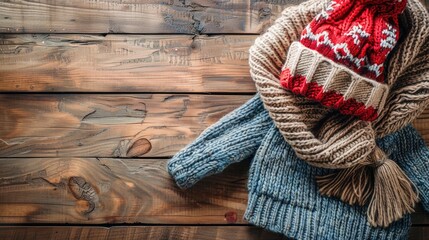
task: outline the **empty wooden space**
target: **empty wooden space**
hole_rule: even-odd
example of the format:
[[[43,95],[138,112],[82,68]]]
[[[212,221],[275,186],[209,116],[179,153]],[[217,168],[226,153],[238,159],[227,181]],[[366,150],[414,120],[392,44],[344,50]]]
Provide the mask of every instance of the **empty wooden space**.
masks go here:
[[[304,0],[275,0],[271,1],[253,0],[141,0],[76,0],[72,1],[62,0],[53,1],[45,0],[30,1],[16,0],[2,2],[0,17],[2,21],[0,31],[12,33],[136,33],[180,33],[195,34],[232,33],[249,33],[258,34],[278,16],[285,6],[297,4]]]
[[[251,98],[255,92],[248,65],[248,50],[257,36],[275,20],[286,6],[299,4],[302,0],[77,0],[8,0],[0,3],[0,240],[23,239],[208,239],[233,240],[286,239],[281,236],[250,225],[242,219],[247,203],[247,177],[249,161],[233,164],[222,173],[207,178],[188,190],[180,190],[166,171],[166,164],[169,158],[193,140],[206,128]],[[413,224],[409,239],[426,239],[429,233],[429,215],[420,206],[412,216]],[[413,124],[429,145],[429,110],[426,110]],[[429,9],[429,0],[422,1]]]
[[[220,92],[251,93],[255,91],[254,83],[250,80],[248,62],[248,50],[256,36],[250,35],[230,35],[206,36],[182,35],[123,35],[109,34],[105,36],[95,35],[57,34],[53,35],[41,34],[10,34],[0,36],[0,75],[2,79],[0,86],[0,91],[43,92],[188,92]]]

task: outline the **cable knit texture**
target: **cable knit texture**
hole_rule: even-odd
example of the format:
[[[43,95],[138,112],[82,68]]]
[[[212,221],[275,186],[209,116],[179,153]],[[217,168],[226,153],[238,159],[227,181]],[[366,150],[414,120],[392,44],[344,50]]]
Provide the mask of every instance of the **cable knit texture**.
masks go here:
[[[323,13],[335,8],[326,0],[311,0],[298,6],[287,8],[266,33],[257,38],[250,50],[249,62],[251,75],[260,94],[266,108],[285,139],[293,149],[299,158],[314,166],[332,169],[344,169],[349,172],[342,178],[337,178],[333,175],[328,179],[320,180],[322,194],[338,197],[349,203],[365,203],[369,198],[371,209],[368,215],[369,221],[375,225],[387,225],[404,214],[411,212],[418,198],[412,186],[399,167],[394,161],[383,161],[383,165],[379,165],[376,152],[380,152],[376,144],[375,139],[397,131],[407,125],[425,109],[429,102],[429,23],[429,14],[418,0],[409,0],[403,15],[408,32],[392,53],[385,76],[385,85],[389,88],[388,92],[376,86],[370,92],[379,91],[384,107],[377,110],[377,120],[356,102],[352,102],[353,107],[345,110],[355,112],[360,112],[359,116],[366,116],[375,121],[371,123],[360,119],[323,105],[313,99],[297,95],[294,83],[308,83],[299,78],[291,85],[287,84],[291,91],[282,86],[282,68],[284,64],[296,67],[296,72],[316,69],[311,73],[306,72],[303,76],[323,75],[327,72],[317,70],[317,66],[309,65],[299,65],[292,61],[288,62],[287,54],[294,54],[289,51],[302,34],[306,35],[305,28],[315,19],[324,17]],[[304,84],[299,87],[322,102],[326,100],[319,94],[321,90]],[[361,187],[351,182],[344,184],[345,180],[352,179],[354,174],[360,172],[366,178]],[[374,176],[376,181],[372,185],[367,169],[361,167],[359,171],[346,170],[363,166],[375,166]],[[358,95],[369,103],[377,105],[376,98],[365,96],[368,91],[362,91]],[[372,195],[365,199],[353,193],[353,187],[358,187],[361,192]],[[338,2],[354,2],[357,8],[365,12],[365,8],[359,8],[360,4],[371,4],[372,1],[343,1]],[[390,1],[399,6],[393,6],[394,13],[401,12],[402,5],[395,1]],[[362,79],[351,82],[351,86],[362,83]],[[381,19],[384,19],[384,9],[379,9]],[[339,96],[327,92],[328,96],[334,98]],[[337,16],[350,17],[339,12]],[[393,27],[396,20],[389,19]],[[338,107],[345,102],[337,101]],[[387,202],[382,199],[393,197]],[[384,3],[388,5],[388,1],[376,1]],[[337,77],[347,79],[346,75]],[[381,42],[383,38],[374,38]],[[317,46],[312,46],[318,52]],[[364,39],[357,39],[363,43]],[[395,33],[395,42],[398,37]],[[392,192],[399,193],[393,196]],[[330,102],[332,98],[325,101]]]
[[[310,0],[299,5],[285,9],[273,25],[262,35],[256,39],[250,50],[249,62],[251,75],[256,84],[257,89],[260,94],[266,108],[287,142],[292,146],[299,158],[303,159],[314,166],[330,168],[347,168],[364,161],[375,147],[375,139],[374,132],[368,122],[360,121],[352,116],[345,116],[306,98],[298,96],[282,87],[279,81],[281,69],[286,57],[287,51],[292,42],[297,40],[305,27],[318,13],[327,8],[329,1],[325,0]],[[347,126],[342,128],[337,126]]]
[[[256,39],[255,43],[250,49],[250,57],[249,61],[252,77],[260,94],[265,106],[286,140],[294,149],[299,157],[316,166],[330,168],[344,168],[349,167],[365,160],[375,147],[374,130],[380,137],[396,131],[408,124],[425,109],[428,104],[429,96],[429,39],[429,16],[426,10],[418,0],[409,0],[405,14],[411,26],[408,35],[392,56],[385,82],[392,87],[387,97],[386,106],[381,112],[379,117],[373,124],[372,128],[369,123],[352,118],[343,117],[338,113],[317,103],[298,96],[282,87],[279,81],[281,70],[290,46],[294,41],[298,40],[300,35],[308,23],[315,18],[317,14],[328,8],[330,1],[326,0],[310,0],[297,6],[286,8],[273,25],[262,35]],[[331,127],[336,126],[334,131],[329,131],[323,127]],[[328,121],[333,121],[338,124],[329,124]],[[347,130],[341,129],[348,125]]]
[[[358,74],[377,81],[384,84],[384,64],[389,54],[393,49],[399,39],[400,30],[399,25],[398,16],[405,8],[407,0],[373,0],[369,1],[359,0],[333,0],[326,9],[317,15],[306,27],[301,34],[300,42],[305,46],[316,51],[335,62],[349,68]]]
[[[301,34],[300,41],[291,45],[280,77],[281,85],[297,94],[302,95],[319,102],[326,106],[334,108],[347,115],[354,115],[366,121],[372,121],[376,119],[386,100],[388,88],[384,81],[384,67],[386,59],[399,40],[400,32],[398,16],[405,8],[407,0],[382,0],[372,1],[350,0],[335,0],[325,10],[316,15],[314,19],[305,27]]]
[[[280,82],[282,86],[296,94],[303,96],[316,101],[327,107],[333,108],[346,115],[354,115],[365,121],[372,121],[376,119],[385,102],[388,91],[387,85],[361,76],[323,56],[319,53],[313,50],[309,49],[299,42],[293,42],[289,49],[286,62],[280,76]],[[323,36],[318,37],[323,38]]]
[[[290,145],[286,143],[267,112],[264,108],[258,94],[244,105],[223,118],[205,131],[191,144],[186,147],[171,159],[167,167],[169,172],[181,188],[188,188],[204,177],[220,172],[230,164],[252,157],[248,184],[249,200],[245,215],[245,219],[251,223],[294,239],[406,239],[410,224],[410,219],[409,215],[385,228],[374,228],[367,223],[366,216],[367,207],[351,206],[335,198],[324,197],[319,194],[314,177],[318,175],[330,173],[336,171],[311,166],[298,158]],[[419,135],[410,125],[398,132],[377,140],[377,144],[393,159],[401,166],[416,186],[420,193],[424,208],[429,211],[429,150]]]

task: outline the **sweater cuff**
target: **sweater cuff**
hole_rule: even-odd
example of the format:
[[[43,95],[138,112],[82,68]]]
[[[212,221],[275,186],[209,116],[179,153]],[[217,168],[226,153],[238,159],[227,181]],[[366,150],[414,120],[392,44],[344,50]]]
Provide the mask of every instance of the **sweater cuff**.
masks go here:
[[[241,161],[248,158],[254,154],[268,130],[273,124],[258,95],[255,96],[239,108],[230,113],[222,118],[216,123],[208,128],[192,143],[187,146],[175,155],[169,162],[167,166],[167,170],[175,180],[178,186],[183,189],[189,188],[204,177],[218,173],[225,169],[229,164]]]
[[[192,161],[192,159],[174,158],[170,160],[167,166],[167,169],[169,173],[174,179],[177,185],[182,189],[186,189],[192,186],[206,176],[208,176],[221,171],[225,168],[221,166],[226,165],[220,162],[212,161],[207,162],[202,160]]]

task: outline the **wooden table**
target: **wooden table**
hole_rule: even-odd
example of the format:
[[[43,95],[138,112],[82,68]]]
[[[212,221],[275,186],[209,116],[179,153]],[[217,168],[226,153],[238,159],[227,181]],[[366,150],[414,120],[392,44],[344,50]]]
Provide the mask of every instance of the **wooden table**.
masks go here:
[[[165,169],[168,159],[197,136],[204,129],[249,99],[256,91],[248,73],[248,49],[258,34],[268,27],[287,5],[298,4],[301,0],[87,0],[10,0],[0,2],[0,186],[0,239],[231,239],[236,240],[267,239],[283,239],[280,236],[249,225],[242,218],[247,202],[247,180],[248,162],[236,164],[223,173],[206,179],[187,191],[182,191],[177,188]],[[419,208],[413,216],[411,239],[427,239],[429,232],[429,215]],[[429,143],[429,110],[413,123]]]

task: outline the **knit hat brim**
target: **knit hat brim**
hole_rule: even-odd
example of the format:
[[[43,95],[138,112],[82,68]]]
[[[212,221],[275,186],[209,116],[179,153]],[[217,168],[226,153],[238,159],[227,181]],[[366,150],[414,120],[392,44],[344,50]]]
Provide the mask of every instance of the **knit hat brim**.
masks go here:
[[[287,59],[280,75],[280,81],[282,86],[290,90],[294,93],[319,102],[323,105],[338,110],[343,114],[356,116],[365,121],[371,121],[375,120],[385,103],[388,92],[388,86],[371,79],[361,76],[349,69],[331,60],[314,50],[308,48],[299,42],[295,41],[291,45],[288,52]]]

